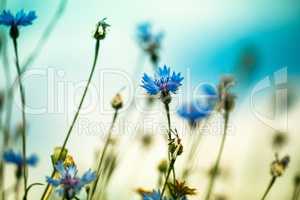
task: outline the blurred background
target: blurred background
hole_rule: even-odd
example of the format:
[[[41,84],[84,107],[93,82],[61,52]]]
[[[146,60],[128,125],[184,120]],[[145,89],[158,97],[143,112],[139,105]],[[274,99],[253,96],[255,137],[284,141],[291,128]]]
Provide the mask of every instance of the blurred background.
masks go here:
[[[31,27],[22,28],[19,43],[21,63],[25,61],[35,47],[59,6],[66,5],[48,39],[29,69],[24,81],[26,89],[28,106],[34,109],[45,108],[45,110],[28,114],[28,151],[39,155],[39,165],[30,170],[30,182],[45,182],[45,176],[50,174],[52,169],[50,157],[54,147],[60,146],[76,109],[91,67],[94,49],[93,31],[97,22],[105,16],[111,25],[106,39],[101,43],[99,60],[91,91],[87,98],[76,127],[67,146],[79,168],[79,173],[94,165],[96,151],[102,147],[105,135],[112,119],[113,110],[110,106],[110,102],[114,95],[121,90],[125,103],[118,120],[114,133],[118,139],[119,162],[108,187],[108,199],[140,199],[134,190],[139,187],[154,188],[157,180],[157,165],[165,156],[164,140],[162,136],[166,122],[164,110],[161,104],[157,101],[151,113],[144,109],[143,100],[145,93],[139,86],[143,71],[152,72],[151,63],[138,44],[136,36],[137,25],[142,22],[149,21],[156,32],[162,31],[164,35],[160,52],[160,65],[166,64],[176,71],[180,71],[185,78],[184,85],[172,103],[172,120],[174,128],[188,133],[187,123],[176,115],[176,108],[189,97],[201,82],[217,84],[223,74],[233,74],[238,82],[234,90],[237,96],[237,105],[230,120],[230,136],[227,141],[221,166],[227,172],[218,179],[215,190],[216,194],[224,195],[233,200],[243,199],[248,200],[259,199],[270,178],[269,169],[275,153],[273,142],[276,133],[283,132],[288,143],[278,152],[282,156],[288,153],[291,157],[291,164],[285,175],[278,180],[269,197],[274,200],[290,199],[293,187],[293,178],[300,168],[299,149],[299,125],[297,121],[300,115],[298,87],[300,71],[300,3],[295,0],[276,1],[266,0],[247,0],[211,1],[193,0],[180,1],[160,0],[144,1],[138,0],[116,1],[103,1],[93,0],[87,1],[71,0],[63,2],[56,0],[40,1],[36,0],[26,1],[8,0],[6,7],[14,12],[20,9],[37,11],[38,18]],[[204,134],[201,140],[197,166],[193,175],[187,183],[198,190],[195,199],[202,199],[207,183],[207,172],[215,159],[219,144],[222,124],[216,119],[211,122],[208,133]],[[13,51],[11,41],[7,39],[8,66],[1,61],[1,90],[5,90],[6,83],[4,67],[8,67],[12,78],[16,76]],[[16,89],[12,125],[13,131],[21,119],[21,113],[19,107],[19,93]],[[152,133],[153,141],[149,148],[144,148],[140,140],[146,132]],[[35,187],[30,199],[38,199],[43,188]],[[13,184],[13,167],[7,169],[7,183]],[[8,37],[7,30],[1,27],[2,38]],[[179,157],[178,166],[184,163],[184,159]],[[13,149],[20,150],[18,143]],[[134,109],[128,107],[133,101]]]

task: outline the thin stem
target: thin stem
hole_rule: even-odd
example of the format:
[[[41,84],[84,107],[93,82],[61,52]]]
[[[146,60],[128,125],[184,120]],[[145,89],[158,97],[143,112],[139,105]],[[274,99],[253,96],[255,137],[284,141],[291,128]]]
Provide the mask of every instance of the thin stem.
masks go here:
[[[22,110],[22,126],[23,124],[22,131],[22,145],[23,161],[23,168],[24,186],[24,192],[26,192],[27,186],[27,176],[28,176],[27,172],[26,153],[26,125],[25,106],[25,93],[23,85],[21,79],[21,69],[19,63],[18,48],[17,43],[17,39],[12,37],[13,41],[14,48],[16,60],[16,67],[18,75],[20,95],[21,96]]]
[[[169,103],[164,103],[167,117],[168,123],[168,139],[170,143],[171,140],[171,123],[170,114]],[[175,166],[175,162],[172,166],[172,171],[174,184],[176,181],[175,167],[174,164]],[[168,151],[168,156],[170,162],[171,155],[170,151],[169,153]]]
[[[73,129],[78,117],[82,106],[86,95],[90,84],[95,70],[99,52],[100,44],[100,40],[96,40],[95,49],[94,59],[91,71],[89,76],[88,81],[84,90],[84,92],[81,98],[77,111],[69,128],[66,136],[61,149],[60,153],[58,157],[58,160],[61,160],[62,156]],[[41,198],[43,200],[48,199],[48,196],[46,197],[47,194],[49,194],[50,186],[48,183]],[[55,168],[51,176],[52,178],[55,174],[55,170],[56,172]]]
[[[294,186],[293,194],[291,200],[297,200],[297,197],[296,199],[298,190],[300,187],[297,185]]]
[[[265,200],[266,197],[270,191],[276,180],[276,178],[277,177],[273,176],[264,194],[262,198],[261,199],[261,200]]]
[[[292,200],[298,200],[300,195],[300,185],[296,186],[295,187],[294,192]]]
[[[15,190],[15,199],[18,200],[19,200],[20,194],[20,179],[17,179],[17,182],[16,182],[14,190]]]
[[[164,194],[168,181],[169,177],[171,173],[172,169],[174,169],[174,165],[176,160],[176,156],[174,159],[173,157],[171,161],[170,162],[170,163],[167,173],[165,181],[163,187],[160,197],[160,200],[162,200]]]
[[[213,168],[212,175],[211,174],[210,178],[206,195],[205,200],[209,200],[213,190],[214,185],[216,178],[217,172],[218,174],[219,167],[225,144],[227,134],[227,130],[229,117],[229,113],[226,111],[225,110],[224,117],[224,131],[221,143],[218,154],[216,161],[216,162]]]
[[[118,114],[118,109],[115,109],[115,111],[111,125],[108,131],[108,135],[105,142],[102,153],[101,154],[99,162],[97,168],[96,173],[97,177],[95,181],[94,185],[92,189],[91,195],[91,199],[92,199],[96,190],[97,185],[101,174],[101,169],[104,158],[109,145],[110,139],[111,141],[112,130],[116,121]]]

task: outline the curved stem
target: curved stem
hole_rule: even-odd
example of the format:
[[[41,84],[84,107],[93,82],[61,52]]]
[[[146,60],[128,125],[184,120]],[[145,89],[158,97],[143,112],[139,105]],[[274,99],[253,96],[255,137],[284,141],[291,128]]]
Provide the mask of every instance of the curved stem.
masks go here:
[[[215,165],[214,165],[211,177],[210,178],[206,195],[205,200],[209,200],[213,190],[214,185],[216,178],[216,176],[218,172],[220,163],[224,148],[227,134],[227,130],[229,117],[229,113],[227,112],[225,112],[224,115],[224,131],[221,143],[218,154]]]
[[[24,186],[24,192],[26,191],[27,187],[27,176],[28,176],[27,172],[26,153],[26,125],[25,106],[25,93],[23,85],[21,79],[21,69],[19,63],[18,48],[17,43],[17,39],[12,37],[13,41],[14,48],[16,60],[16,67],[18,75],[20,95],[21,96],[22,112],[22,144],[23,162],[23,168]]]
[[[270,191],[276,180],[276,178],[277,177],[273,176],[264,194],[263,193],[263,198],[262,196],[261,200],[265,200],[266,197]]]
[[[96,190],[97,185],[101,174],[101,169],[104,158],[105,155],[109,145],[110,139],[111,141],[112,130],[116,121],[118,113],[118,109],[115,109],[115,111],[111,125],[108,132],[108,135],[106,139],[102,153],[100,157],[100,159],[97,168],[96,173],[97,177],[95,181],[94,185],[92,189],[91,195],[91,199],[92,199]]]
[[[99,52],[100,46],[100,40],[96,40],[95,48],[95,52],[94,59],[91,71],[89,76],[88,81],[85,88],[82,96],[77,110],[71,124],[69,128],[66,136],[63,143],[60,153],[58,157],[58,160],[61,160],[62,156],[73,129],[78,117],[82,106],[86,95],[90,84],[95,70]],[[48,183],[41,198],[43,200],[48,199],[49,194],[50,186]],[[55,168],[51,176],[52,178],[55,174]]]

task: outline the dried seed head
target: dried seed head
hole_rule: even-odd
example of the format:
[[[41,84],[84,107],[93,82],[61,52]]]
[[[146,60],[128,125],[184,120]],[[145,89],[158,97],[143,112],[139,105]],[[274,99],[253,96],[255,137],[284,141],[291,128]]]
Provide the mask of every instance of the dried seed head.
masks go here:
[[[290,157],[288,155],[286,156],[285,156],[281,159],[279,160],[276,156],[276,160],[271,164],[271,175],[274,177],[278,177],[282,176],[288,166],[288,165],[290,161]]]
[[[109,24],[105,22],[106,18],[103,19],[97,23],[95,32],[94,33],[94,38],[97,40],[103,40],[106,36],[107,32],[107,28],[111,26]]]
[[[118,95],[117,93],[113,99],[112,98],[111,104],[114,109],[121,109],[123,105],[123,101],[122,97],[118,92]]]

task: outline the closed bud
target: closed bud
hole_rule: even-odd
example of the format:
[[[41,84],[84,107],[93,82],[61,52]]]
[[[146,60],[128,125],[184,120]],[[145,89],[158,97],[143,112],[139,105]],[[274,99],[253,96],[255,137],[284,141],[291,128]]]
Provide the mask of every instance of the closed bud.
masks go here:
[[[103,19],[97,23],[95,32],[94,33],[94,38],[97,40],[103,40],[106,36],[107,32],[107,28],[111,26],[105,22],[106,18],[105,18]]]
[[[53,165],[57,164],[58,161],[65,161],[67,156],[68,150],[64,148],[63,151],[62,150],[62,148],[60,147],[56,147],[54,150],[53,154],[51,156],[52,163]],[[62,151],[62,153],[60,152]]]
[[[119,93],[117,94],[116,94],[114,98],[112,100],[111,104],[114,109],[121,109],[123,105],[123,101],[122,97]]]
[[[290,157],[288,156],[286,156],[279,160],[277,157],[276,159],[271,165],[271,175],[274,177],[278,177],[282,176],[288,166],[288,165],[290,161]]]
[[[166,173],[168,169],[168,164],[167,160],[163,160],[159,163],[158,167],[158,171],[161,173]]]

